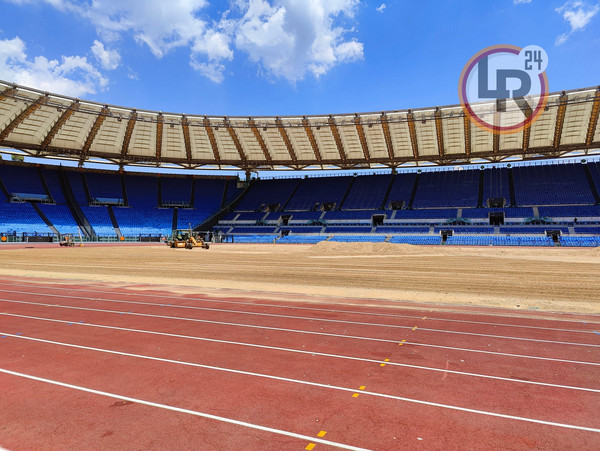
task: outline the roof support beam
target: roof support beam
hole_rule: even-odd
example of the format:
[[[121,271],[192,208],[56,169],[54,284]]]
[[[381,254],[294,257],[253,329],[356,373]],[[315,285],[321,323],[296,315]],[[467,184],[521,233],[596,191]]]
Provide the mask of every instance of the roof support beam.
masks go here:
[[[505,100],[497,99],[496,102],[496,108],[492,114],[493,126],[492,134],[493,132],[493,146],[492,148],[494,156],[498,154],[500,146],[500,115],[506,111],[506,104]]]
[[[125,159],[127,155],[133,131],[137,118],[137,113],[134,108],[131,112],[127,125],[122,145],[121,152],[121,160]]]
[[[558,152],[560,144],[564,122],[566,110],[567,106],[568,98],[567,94],[563,91],[560,97],[554,133],[553,144],[553,148],[554,152]]]
[[[46,102],[49,96],[47,94],[39,97],[36,101],[32,103],[28,106],[7,125],[0,133],[0,142],[4,141],[8,136],[18,125]]]
[[[463,114],[463,125],[464,129],[465,147],[465,153],[467,158],[470,158],[471,154],[471,121],[468,115],[467,114]]]
[[[8,88],[0,92],[0,101],[4,100],[5,98],[10,97],[16,93],[17,92],[17,88],[16,85]]]
[[[276,117],[275,121],[280,134],[285,144],[291,159],[295,164],[297,161],[297,157],[292,145],[291,141],[286,131],[280,118]]]
[[[499,153],[500,141],[500,135],[498,132],[494,132],[493,135],[493,152],[494,154],[498,154]]]
[[[189,130],[189,122],[186,116],[183,114],[181,122],[184,139],[184,141],[186,152],[186,156],[188,165],[191,165],[192,159],[191,142]]]
[[[164,120],[162,113],[157,116],[156,143],[156,150],[155,155],[157,164],[160,164],[162,151],[162,147]]]
[[[596,129],[598,122],[600,110],[600,87],[598,87],[596,91],[591,112],[586,136],[586,140],[585,144],[588,148],[592,145],[595,134]]]
[[[266,161],[269,166],[272,166],[272,158],[267,147],[265,142],[256,125],[255,121],[250,117],[248,122],[251,128],[256,139],[259,144],[264,155]]]
[[[328,119],[328,123],[330,127],[339,154],[343,165],[345,165],[347,160],[346,154],[335,120],[331,114]]]
[[[228,131],[230,136],[233,141],[239,155],[242,163],[242,167],[247,167],[247,158],[242,147],[238,137],[234,129],[231,125],[227,117],[224,117],[224,124]]]
[[[414,158],[417,159],[419,158],[418,142],[417,138],[414,115],[410,109],[407,114],[408,124],[411,142]]]
[[[100,112],[96,118],[94,123],[85,141],[84,145],[82,149],[79,163],[81,166],[87,157],[93,141],[105,119],[110,113],[109,109],[107,105],[105,105]]]
[[[523,141],[522,145],[523,157],[528,153],[529,149],[530,138],[531,130],[531,123],[527,124],[523,130]],[[533,113],[533,111],[531,107],[527,104],[525,112],[525,117],[530,117]]]
[[[314,154],[316,159],[319,163],[322,162],[322,157],[320,151],[310,124],[306,116],[303,116],[302,122],[305,132],[313,149]]]
[[[219,153],[218,146],[214,134],[214,132],[211,126],[210,120],[205,116],[203,121],[203,125],[207,134],[213,153],[216,163],[220,165],[221,158]]]
[[[393,143],[391,137],[387,115],[382,111],[381,118],[381,123],[384,135],[384,137],[389,157],[392,161],[394,158],[394,150]]]
[[[71,115],[77,111],[80,105],[79,100],[75,100],[77,101],[72,102],[70,106],[66,108],[65,112],[63,113],[57,121],[51,128],[42,141],[41,146],[42,150],[46,149],[50,144],[54,137],[71,116]]]
[[[435,120],[436,132],[438,147],[438,151],[440,158],[444,158],[444,151],[445,153],[444,144],[443,132],[442,115],[441,110],[437,106],[434,114]]]
[[[500,143],[500,131],[498,125],[499,113],[495,112],[494,115],[493,137],[493,151],[494,155],[498,154],[499,153]]]
[[[362,148],[366,163],[370,161],[370,155],[367,142],[366,137],[360,116],[356,113],[354,120],[357,131]]]

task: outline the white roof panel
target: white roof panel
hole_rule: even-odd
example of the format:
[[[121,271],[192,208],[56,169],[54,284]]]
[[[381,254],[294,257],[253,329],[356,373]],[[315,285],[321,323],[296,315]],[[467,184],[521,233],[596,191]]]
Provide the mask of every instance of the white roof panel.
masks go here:
[[[363,143],[357,129],[355,114],[281,117],[281,125],[289,140],[290,150],[280,130],[278,117],[209,117],[210,128],[218,155],[217,159],[201,114],[187,115],[189,136],[189,151],[193,164],[231,166],[247,169],[267,167],[269,157],[276,167],[341,167],[348,164],[366,167],[381,164],[391,166],[422,161],[446,163],[467,161],[464,119],[461,106],[440,107],[443,153],[440,157],[435,108],[412,109],[416,142],[418,153],[414,153],[407,119],[408,111],[358,113],[370,160],[365,159]],[[81,155],[120,159],[132,108],[108,106],[93,102],[79,101],[78,110],[69,116],[62,116],[77,99],[53,94],[0,81],[0,136],[4,137],[0,147],[14,148],[37,154],[46,136],[53,138],[44,156],[65,156],[76,159]],[[594,102],[598,97],[596,88],[567,91],[567,103],[558,153],[594,150],[600,146],[600,126],[592,134],[595,144],[585,147],[585,140]],[[157,164],[157,111],[137,110],[137,115],[123,164]],[[498,152],[492,154],[494,139],[492,133],[471,123],[470,147],[472,157],[502,159],[518,155],[523,143],[523,132],[500,135]],[[555,157],[553,146],[560,94],[551,94],[547,108],[530,129],[529,148],[536,157]],[[188,161],[182,114],[163,113],[163,120],[160,162],[178,164]],[[497,114],[495,101],[472,106],[480,113],[503,122],[512,114],[511,123],[523,113],[508,102],[508,112]],[[41,97],[45,103],[25,116],[21,114]],[[389,153],[385,132],[388,128],[393,157]],[[338,142],[329,121],[334,121],[339,138]],[[83,153],[86,142],[90,143],[89,152]],[[305,129],[304,120],[308,121],[309,132]],[[388,124],[385,128],[381,123],[384,118]],[[308,133],[315,138],[311,144]],[[100,114],[107,115],[98,120]]]
[[[157,132],[156,115],[138,114],[136,122],[133,130],[128,152],[128,155],[140,158],[155,158],[156,154],[156,136]]]

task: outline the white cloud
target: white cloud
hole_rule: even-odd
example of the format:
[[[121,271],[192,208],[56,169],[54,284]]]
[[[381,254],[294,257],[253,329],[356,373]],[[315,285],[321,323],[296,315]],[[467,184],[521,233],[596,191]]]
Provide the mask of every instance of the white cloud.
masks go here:
[[[556,8],[556,12],[562,16],[564,20],[568,22],[571,28],[569,32],[559,35],[556,39],[555,44],[560,45],[567,41],[571,35],[575,32],[584,30],[585,28],[590,22],[600,11],[600,4],[593,5],[582,1],[568,1],[560,7]]]
[[[381,13],[383,13],[387,6],[385,3],[383,3],[378,7],[377,6],[376,10]],[[514,0],[516,1],[518,0]]]
[[[210,5],[208,0],[8,0],[18,4],[44,2],[61,11],[74,14],[90,22],[103,42],[114,50],[107,50],[100,41],[95,41],[92,50],[104,68],[113,68],[121,62],[117,48],[122,38],[131,37],[141,45],[147,46],[157,59],[177,48],[188,48],[190,65],[202,75],[216,82],[222,81],[226,63],[234,58],[234,52],[243,52],[269,76],[282,77],[294,83],[309,74],[317,77],[326,73],[335,65],[362,59],[364,50],[363,44],[347,36],[352,27],[359,0],[230,0],[231,11],[227,10],[220,19],[211,20],[202,13]]]
[[[192,54],[205,54],[210,61],[227,60],[231,60],[233,57],[233,52],[230,47],[230,37],[226,34],[213,29],[209,29],[202,35],[200,39],[195,40],[192,46]]]
[[[192,59],[190,62],[191,66],[202,75],[214,82],[218,83],[222,82],[224,78],[223,73],[225,66],[221,64],[217,63],[206,63],[197,61]]]
[[[569,33],[563,33],[558,36],[557,37],[555,41],[555,45],[560,45],[567,41],[570,35]]]
[[[358,0],[315,0],[308,2],[301,0],[278,0],[272,6],[267,0],[249,0],[245,2],[237,2],[243,6],[244,15],[238,25],[235,38],[236,48],[247,53],[252,61],[257,63],[270,74],[287,79],[293,83],[304,78],[307,73],[317,77],[327,73],[335,64],[363,59],[363,44],[357,41],[344,39],[347,31],[335,24],[336,20],[353,18],[358,4]]]
[[[127,67],[127,77],[131,80],[138,80],[140,79],[138,74],[129,67]]]
[[[109,50],[104,47],[103,43],[95,39],[91,49],[93,54],[100,63],[103,69],[110,70],[116,69],[119,65],[121,57],[118,50]]]
[[[0,78],[8,81],[42,90],[60,93],[74,97],[78,97],[88,94],[93,94],[107,86],[108,80],[83,56],[62,56],[59,61],[55,59],[49,60],[43,56],[29,57],[26,52],[26,45],[18,36],[12,39],[0,40]]]
[[[233,52],[230,46],[231,36],[222,30],[226,23],[209,23],[199,17],[199,12],[208,5],[207,0],[144,0],[94,0],[82,3],[71,0],[43,0],[61,10],[71,12],[89,21],[94,25],[99,36],[106,41],[115,44],[125,36],[131,36],[139,44],[147,46],[153,55],[159,59],[169,52],[177,48],[186,47],[190,49],[190,65],[200,73],[213,81],[220,82],[223,78],[219,73],[223,71],[222,62],[233,58]],[[23,2],[31,0],[15,0]]]
[[[513,0],[513,2],[515,5],[520,4],[527,4],[531,3],[532,0]]]

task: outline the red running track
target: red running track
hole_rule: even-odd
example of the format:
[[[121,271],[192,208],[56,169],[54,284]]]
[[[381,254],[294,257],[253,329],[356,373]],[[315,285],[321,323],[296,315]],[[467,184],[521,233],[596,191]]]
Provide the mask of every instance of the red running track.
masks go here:
[[[180,295],[153,289],[119,289],[99,284],[76,285],[51,283],[38,279],[17,279],[0,283],[0,446],[10,449],[120,449],[125,448],[198,449],[325,449],[331,447],[361,449],[600,449],[600,316],[518,311],[370,301],[368,306],[352,301],[307,298],[287,302],[236,297],[218,298],[199,295]]]

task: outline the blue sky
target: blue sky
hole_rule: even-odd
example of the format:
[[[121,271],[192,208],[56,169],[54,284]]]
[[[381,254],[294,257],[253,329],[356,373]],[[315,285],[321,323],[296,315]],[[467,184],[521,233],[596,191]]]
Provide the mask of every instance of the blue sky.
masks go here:
[[[540,45],[548,51],[550,63],[547,71],[552,91],[594,86],[600,83],[600,1],[507,0],[417,1],[321,0],[0,0],[0,79],[46,90],[116,105],[189,114],[242,115],[269,115],[343,113],[424,107],[458,103],[457,84],[463,66],[474,53],[493,44]]]

